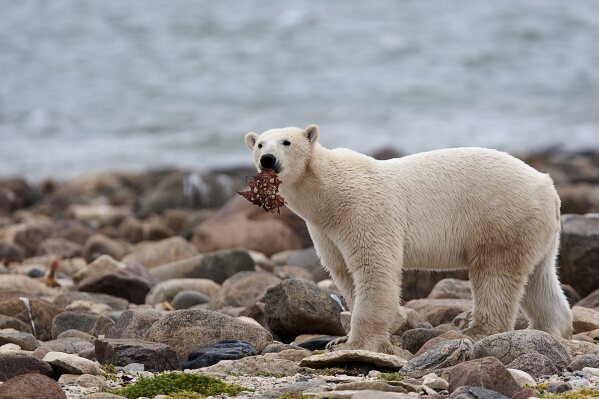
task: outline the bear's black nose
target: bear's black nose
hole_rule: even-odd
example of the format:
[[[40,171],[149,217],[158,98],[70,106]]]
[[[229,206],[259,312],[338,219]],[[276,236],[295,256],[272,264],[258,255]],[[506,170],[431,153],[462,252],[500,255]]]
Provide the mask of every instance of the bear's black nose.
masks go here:
[[[273,155],[269,154],[264,154],[260,159],[260,163],[263,168],[268,169],[272,169],[274,168],[276,163],[276,159]]]

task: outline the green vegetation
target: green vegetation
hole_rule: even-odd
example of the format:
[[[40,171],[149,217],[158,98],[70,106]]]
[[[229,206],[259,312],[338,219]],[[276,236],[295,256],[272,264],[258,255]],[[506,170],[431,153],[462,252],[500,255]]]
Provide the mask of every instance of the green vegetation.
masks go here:
[[[285,377],[285,374],[280,372],[271,372],[259,371],[255,373],[255,376],[260,377],[271,377],[280,378]]]
[[[169,395],[169,399],[204,399],[205,397],[206,396],[190,391],[182,391],[173,395]]]
[[[403,376],[398,373],[382,373],[379,378],[385,381],[401,381],[405,378]]]
[[[595,398],[599,398],[599,389],[585,389],[587,388],[575,391],[571,391],[559,394],[552,394],[545,391],[541,392],[540,398],[545,399],[578,399]],[[538,385],[537,388],[538,391]]]
[[[114,365],[110,364],[105,364],[107,365],[101,365],[100,367],[102,374],[107,380],[116,381],[117,381],[117,376],[116,374],[117,372]]]
[[[306,396],[302,394],[296,393],[289,393],[279,397],[278,399],[313,399],[310,397]]]
[[[123,396],[132,399],[140,397],[153,397],[157,395],[170,395],[178,399],[194,399],[201,398],[201,395],[210,396],[222,393],[228,395],[233,396],[246,389],[244,387],[228,384],[216,378],[203,375],[175,372],[153,376],[148,378],[142,377],[134,384],[118,389],[112,390],[111,393]],[[189,396],[193,394],[197,396]]]

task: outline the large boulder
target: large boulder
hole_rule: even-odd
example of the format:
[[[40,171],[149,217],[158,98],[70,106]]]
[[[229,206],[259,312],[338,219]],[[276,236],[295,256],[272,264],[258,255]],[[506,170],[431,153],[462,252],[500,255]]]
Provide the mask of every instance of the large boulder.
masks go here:
[[[545,332],[531,329],[532,330],[525,330],[513,331],[491,335],[475,343],[474,347],[476,359],[493,356],[500,360],[505,365],[509,364],[521,355],[529,353],[538,353],[547,357],[560,369],[565,369],[572,360],[566,349],[556,338]]]
[[[217,308],[228,306],[239,307],[245,307],[251,305],[263,296],[270,287],[274,287],[282,281],[279,277],[267,272],[259,272],[249,271],[235,274],[224,282],[220,291],[214,307]]]
[[[110,327],[106,334],[107,339],[108,338],[143,339],[151,326],[158,320],[165,315],[165,311],[154,309],[132,309],[124,312],[121,315],[116,321],[114,325]]]
[[[180,279],[174,279],[161,282],[152,288],[148,293],[145,299],[145,303],[152,305],[165,301],[170,302],[180,291],[189,290],[197,291],[213,299],[217,298],[220,289],[220,285],[210,280],[197,278],[184,278]]]
[[[18,375],[30,373],[37,373],[47,375],[52,375],[52,368],[48,363],[29,355],[18,353],[4,353],[0,352],[0,381],[5,381]]]
[[[597,288],[597,289],[593,291],[585,297],[576,303],[576,306],[578,306],[590,308],[596,308],[596,310],[599,310],[599,288]]]
[[[449,391],[452,392],[458,388],[464,386],[471,386],[489,389],[510,397],[520,390],[519,386],[505,366],[497,359],[493,357],[485,357],[485,358],[468,361],[455,366],[449,373]]]
[[[346,335],[341,323],[340,312],[345,310],[340,299],[334,294],[328,293],[321,289],[313,282],[301,279],[288,279],[273,287],[268,289],[264,298],[266,322],[270,329],[284,340],[289,342],[295,337],[301,334],[309,334],[316,333],[332,335]]]
[[[88,311],[68,311],[60,314],[55,317],[52,323],[52,336],[55,340],[59,334],[67,330],[73,329],[85,332],[93,336],[104,335],[114,323],[114,321],[105,315]]]
[[[149,269],[160,265],[197,255],[198,251],[193,245],[181,237],[173,237],[155,242],[143,242],[136,244],[132,252],[127,255],[122,259],[123,263],[129,264],[134,263],[140,263]]]
[[[248,252],[242,249],[227,249],[202,255],[198,255],[170,263],[164,264],[151,269],[151,274],[161,281],[178,278],[202,278],[211,280],[221,284],[230,277],[239,272],[246,271],[254,271],[254,262]]]
[[[189,353],[200,348],[206,347],[226,339],[236,339],[248,342],[260,353],[272,340],[271,334],[263,328],[214,311],[200,309],[175,311],[167,314],[153,324],[147,332],[145,339],[155,342],[165,343],[177,352],[180,360],[186,359]]]
[[[116,366],[125,366],[132,363],[143,363],[145,371],[160,372],[168,370],[176,370],[180,369],[179,360],[176,353],[166,344],[133,339],[99,339],[95,341],[95,349],[96,359],[102,364],[112,364]]]
[[[0,399],[67,399],[66,395],[62,390],[59,384],[54,380],[41,374],[29,373],[12,378],[0,386]]]
[[[599,262],[599,215],[595,214],[581,215],[569,214],[562,216],[562,228],[561,245],[559,259],[559,265],[560,279],[563,283],[571,285],[583,298],[599,286],[599,274],[596,267]]]
[[[0,313],[17,319],[26,324],[31,326],[33,335],[40,340],[48,340],[52,338],[50,333],[52,325],[52,321],[55,316],[61,313],[61,308],[38,298],[8,294],[4,299],[0,295]]]

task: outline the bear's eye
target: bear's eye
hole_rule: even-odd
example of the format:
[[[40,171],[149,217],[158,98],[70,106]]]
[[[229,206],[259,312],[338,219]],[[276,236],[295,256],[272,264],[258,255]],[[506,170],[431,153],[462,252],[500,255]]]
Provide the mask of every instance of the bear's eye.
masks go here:
[[[290,146],[291,144],[292,143],[288,140],[285,140],[281,143],[285,146]]]
[[[258,148],[262,148],[263,145],[260,143],[259,145],[258,143]]]

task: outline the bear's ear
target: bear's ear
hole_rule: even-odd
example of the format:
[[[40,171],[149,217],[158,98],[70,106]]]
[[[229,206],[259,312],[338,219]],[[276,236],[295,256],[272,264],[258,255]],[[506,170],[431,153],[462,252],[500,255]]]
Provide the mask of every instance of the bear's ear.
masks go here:
[[[259,135],[254,132],[248,132],[245,136],[245,142],[250,151],[252,151]]]
[[[319,134],[319,129],[317,125],[311,124],[304,130],[304,134],[308,141],[313,144],[318,140]]]

